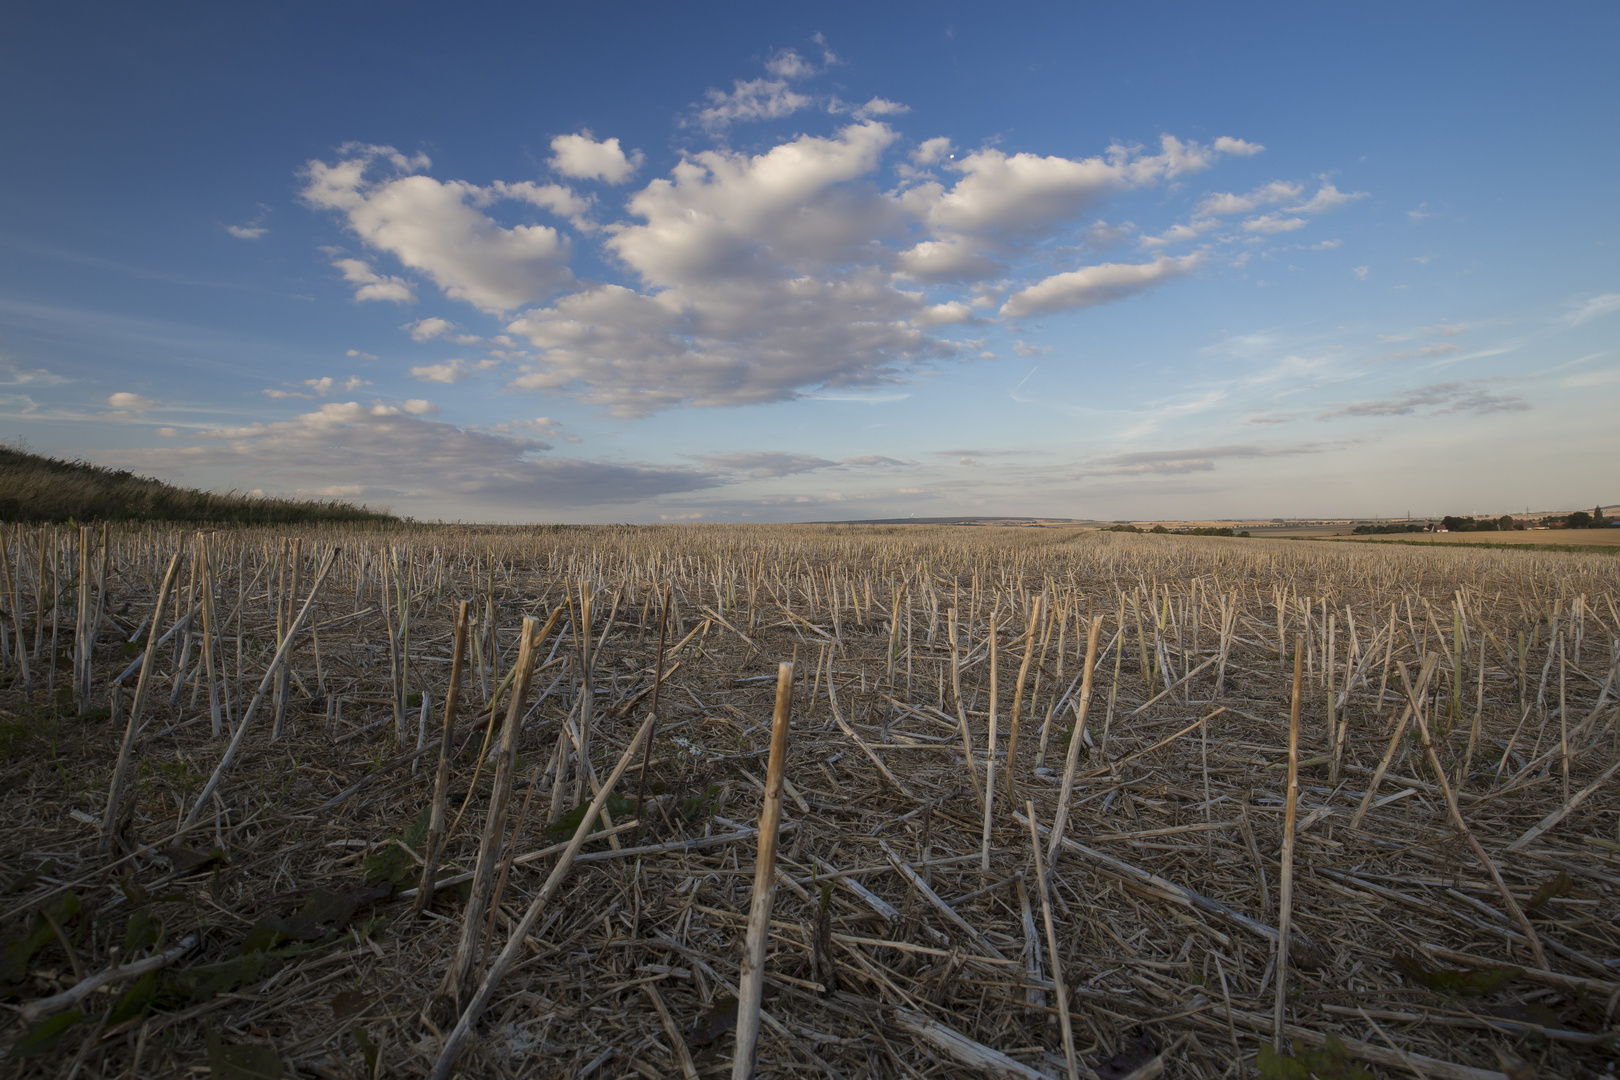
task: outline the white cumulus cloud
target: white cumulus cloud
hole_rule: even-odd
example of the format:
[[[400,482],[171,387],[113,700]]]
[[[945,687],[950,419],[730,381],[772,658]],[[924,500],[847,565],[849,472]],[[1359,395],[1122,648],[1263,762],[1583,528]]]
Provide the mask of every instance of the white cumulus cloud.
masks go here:
[[[643,156],[639,150],[626,154],[621,147],[619,139],[614,137],[598,142],[587,131],[577,134],[559,135],[550,141],[553,152],[550,162],[553,169],[562,175],[580,179],[599,179],[611,184],[619,184],[628,179],[642,164]]]
[[[1134,236],[1146,244],[1198,239],[1210,214],[1157,238],[1096,221],[1097,207],[1128,192],[1167,186],[1210,168],[1224,156],[1257,154],[1259,145],[1228,137],[1200,143],[1164,134],[1151,146],[1115,144],[1090,157],[986,147],[959,151],[943,136],[908,147],[890,121],[906,108],[874,97],[861,106],[833,105],[854,118],[831,132],[764,140],[754,149],[688,149],[668,172],[628,191],[619,220],[592,221],[597,205],[563,185],[440,179],[424,174],[431,162],[381,146],[346,145],[333,161],[311,161],[303,173],[305,203],[333,213],[368,249],[362,257],[333,256],[362,298],[412,302],[417,286],[377,269],[374,260],[391,257],[452,298],[498,316],[504,333],[481,338],[436,315],[404,325],[415,342],[484,343],[512,372],[507,389],[567,395],[627,418],[677,406],[734,406],[800,397],[875,401],[932,363],[991,354],[948,337],[951,326],[1058,312],[1118,300],[1191,271],[1206,253],[1045,272],[1052,252],[1086,250]],[[711,129],[746,120],[781,119],[814,103],[800,82],[825,69],[791,51],[772,54],[764,77],[712,92],[698,115]],[[551,166],[561,176],[624,183],[643,162],[639,153],[584,131],[553,138]],[[1303,187],[1278,183],[1258,190],[1221,213],[1260,213],[1303,197]],[[447,385],[498,362],[433,361],[408,369],[417,380]],[[608,273],[582,286],[569,268],[575,241],[600,258]],[[554,224],[518,224],[496,213],[545,213],[574,226],[574,241]]]
[[[425,342],[446,334],[455,328],[455,324],[445,319],[438,317],[428,317],[402,326],[414,341]]]
[[[707,128],[722,128],[738,122],[757,121],[782,118],[807,107],[814,102],[810,96],[791,90],[786,79],[736,80],[731,92],[711,90],[707,93],[708,105],[699,111],[699,121]]]
[[[470,363],[463,359],[459,358],[433,364],[410,367],[410,374],[419,381],[449,384],[457,382],[478,371],[489,370],[498,366],[500,361],[488,359]]]
[[[417,298],[411,284],[396,276],[380,275],[364,260],[351,258],[334,260],[332,265],[343,273],[344,279],[357,287],[353,298],[360,301],[377,300],[404,303],[415,303]]]
[[[391,254],[403,264],[427,275],[449,296],[491,311],[503,311],[534,301],[571,282],[568,241],[554,227],[537,224],[501,225],[480,209],[500,199],[516,199],[559,214],[577,214],[584,204],[558,185],[502,184],[485,189],[463,181],[440,182],[428,176],[408,173],[369,180],[368,175],[381,160],[413,167],[420,163],[385,147],[348,147],[349,155],[332,164],[311,160],[306,167],[302,198],[312,207],[341,212],[349,229],[370,247]],[[360,260],[346,259],[337,263],[349,279],[363,284],[358,299],[414,300],[408,285],[396,278],[381,278]]]
[[[1288,207],[1289,212],[1295,213],[1316,214],[1323,213],[1366,197],[1367,192],[1356,192],[1348,193],[1339,191],[1333,184],[1324,184],[1312,198],[1301,204]]]

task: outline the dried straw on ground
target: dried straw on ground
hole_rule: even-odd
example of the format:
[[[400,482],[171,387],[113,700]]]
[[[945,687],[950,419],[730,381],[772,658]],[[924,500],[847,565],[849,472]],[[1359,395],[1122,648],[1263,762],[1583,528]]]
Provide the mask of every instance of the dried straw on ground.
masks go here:
[[[1620,798],[1617,794],[1620,564],[1612,556],[1132,536],[1061,529],[799,527],[238,531],[8,529],[3,540],[4,763],[0,981],[10,1076],[419,1076],[439,1066],[469,1076],[721,1076],[733,1073],[734,1024],[780,662],[795,661],[756,1062],[758,1076],[1051,1076],[1087,1076],[1242,1077],[1269,1063],[1274,1040],[1303,1067],[1436,1077],[1604,1076],[1620,1024]],[[1294,649],[1301,649],[1297,819],[1289,840],[1291,946],[1277,963]],[[444,715],[459,602],[470,602],[457,709]],[[641,806],[638,733],[659,703]],[[438,861],[433,896],[416,910],[424,858]],[[444,803],[432,812],[446,732]]]

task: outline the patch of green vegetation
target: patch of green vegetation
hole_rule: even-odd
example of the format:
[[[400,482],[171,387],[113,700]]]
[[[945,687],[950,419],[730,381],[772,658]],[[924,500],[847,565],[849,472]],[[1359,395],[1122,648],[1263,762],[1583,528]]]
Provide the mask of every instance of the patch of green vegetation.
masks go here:
[[[426,838],[431,817],[431,807],[424,807],[411,824],[400,836],[391,839],[374,853],[364,859],[365,880],[370,886],[385,883],[397,884],[407,876],[416,864],[410,853],[420,846]]]
[[[240,524],[283,524],[303,522],[398,522],[392,514],[336,500],[324,502],[250,496],[235,491],[222,494],[176,487],[158,480],[81,461],[68,461],[35,454],[16,446],[0,445],[0,520],[67,522],[110,521],[174,521]]]
[[[1503,966],[1471,970],[1431,969],[1415,956],[1395,955],[1392,961],[1404,978],[1413,984],[1449,996],[1477,996],[1493,992],[1523,973],[1520,968]]]
[[[142,777],[166,782],[177,791],[186,794],[199,786],[207,778],[201,772],[194,770],[188,761],[177,759],[145,759],[140,762],[139,773]]]
[[[67,938],[69,929],[74,931],[73,937],[77,937],[80,928],[81,904],[76,895],[70,891],[62,894],[36,912],[33,922],[27,932],[0,945],[0,992],[19,986],[27,980],[30,963],[36,953],[54,941]]]
[[[555,843],[570,839],[575,833],[590,806],[584,805],[562,814],[557,823],[547,829],[546,834],[548,839]],[[626,820],[634,813],[636,806],[635,800],[614,794],[608,796],[605,807],[611,817],[621,820]],[[598,831],[602,827],[599,815],[592,823],[587,833]]]
[[[1354,1061],[1340,1039],[1332,1034],[1328,1034],[1324,1048],[1295,1048],[1295,1054],[1280,1054],[1273,1051],[1269,1045],[1262,1043],[1256,1063],[1261,1080],[1374,1080],[1372,1073]]]
[[[0,759],[10,761],[23,756],[34,734],[34,725],[26,720],[0,721]]]
[[[703,792],[695,793],[686,797],[677,805],[677,811],[684,821],[690,821],[712,807],[717,799],[722,787],[717,784],[709,784]]]
[[[57,1045],[70,1029],[84,1018],[84,1014],[76,1009],[58,1014],[40,1022],[18,1037],[6,1055],[14,1059],[33,1057],[47,1053]]]

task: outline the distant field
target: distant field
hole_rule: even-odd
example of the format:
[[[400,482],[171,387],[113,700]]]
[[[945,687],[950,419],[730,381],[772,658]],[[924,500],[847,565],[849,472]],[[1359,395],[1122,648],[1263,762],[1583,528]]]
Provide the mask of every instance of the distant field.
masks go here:
[[[1338,535],[1321,537],[1356,542],[1442,545],[1451,544],[1497,546],[1570,547],[1620,547],[1620,528],[1600,529],[1543,530],[1516,532],[1491,532],[1393,535],[1385,536],[1358,536]]]

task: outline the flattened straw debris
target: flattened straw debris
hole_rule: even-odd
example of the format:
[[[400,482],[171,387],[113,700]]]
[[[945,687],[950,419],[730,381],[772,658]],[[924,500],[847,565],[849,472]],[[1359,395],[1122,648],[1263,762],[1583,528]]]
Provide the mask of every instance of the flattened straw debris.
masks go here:
[[[699,1075],[682,1032],[671,1016],[654,982],[642,983],[644,991],[651,1001],[660,1019],[684,1080],[698,1080]]]
[[[1620,771],[1620,758],[1588,786],[1577,793],[1506,847],[1507,851],[1518,851],[1554,827]]]
[[[1419,727],[1424,749],[1440,786],[1453,822],[1491,878],[1507,909],[1523,930],[1537,966],[1543,969],[1549,968],[1538,934],[1502,879],[1498,870],[1461,815],[1455,796],[1436,753],[1421,703],[1413,699],[1413,712]],[[1410,683],[1402,679],[1410,699],[1411,691]]]
[[[871,747],[843,718],[836,699],[833,678],[829,677],[827,684],[828,698],[836,724],[865,754],[891,786],[909,799],[916,800],[916,796],[897,778]]]
[[[1182,736],[1202,726],[1227,711],[1227,707],[1223,706],[1219,708],[1148,747],[1119,760],[1091,770],[1084,774],[1085,779],[1116,770],[1173,742]]]
[[[145,958],[122,966],[112,966],[82,980],[57,995],[28,1002],[20,1007],[19,1012],[27,1021],[34,1022],[44,1016],[51,1015],[72,1007],[93,993],[110,984],[140,977],[175,962],[195,948],[199,940],[197,935],[191,933],[172,946]]]
[[[886,841],[880,840],[879,845],[896,870],[919,894],[951,923],[956,926],[986,955],[999,960],[1007,959],[980,931],[965,919],[949,904],[934,891],[893,849]],[[948,939],[936,943],[948,944]]]
[[[99,552],[77,530],[7,529],[0,700],[3,938],[43,937],[14,993],[20,1007],[148,955],[121,949],[127,916],[148,910],[199,945],[147,978],[174,1007],[118,1030],[101,1019],[134,977],[78,999],[84,1019],[27,1074],[150,1075],[206,1070],[206,1028],[232,1043],[266,1029],[286,1072],[374,1073],[350,1032],[363,1023],[390,1073],[427,1075],[459,1023],[413,1026],[458,943],[461,904],[444,893],[474,876],[527,616],[580,614],[533,655],[492,893],[476,926],[484,959],[510,961],[463,1036],[453,1069],[469,1075],[685,1076],[672,1026],[699,1070],[728,1072],[756,831],[731,822],[759,812],[778,658],[814,640],[830,700],[791,736],[783,777],[777,872],[762,1002],[758,1073],[974,1075],[1068,1075],[1056,995],[1064,985],[1080,1075],[1146,1069],[1211,1079],[1247,1065],[1274,1034],[1275,956],[1286,950],[1287,1044],[1339,1038],[1364,1068],[1406,1075],[1495,1077],[1494,1049],[1533,1036],[1541,1075],[1601,1074],[1620,949],[1614,873],[1616,620],[1620,567],[1609,555],[1117,535],[1073,528],[776,526],[310,529],[187,530],[131,523],[112,528]],[[290,557],[300,534],[307,552],[345,543],[298,634],[251,725],[186,843],[174,829],[226,747],[301,604]],[[421,897],[423,917],[382,920],[364,906],[212,999],[186,989],[240,963],[248,934],[371,895],[387,879],[399,914]],[[588,805],[647,713],[657,685],[657,716],[634,755],[603,808],[635,795],[645,810],[589,832],[518,945],[509,937],[590,809],[571,800],[585,743]],[[1288,656],[1277,659],[1277,616],[1304,645],[1289,946],[1279,951],[1274,879],[1285,817]],[[401,681],[434,710],[450,697],[459,597],[469,598],[459,691],[487,677],[483,714],[395,749],[390,722]],[[151,637],[157,642],[126,781],[128,857],[100,859],[101,807]],[[89,715],[72,718],[73,697],[26,700],[19,653],[43,689],[65,689],[73,612],[81,601],[99,678]],[[995,767],[1018,792],[993,804],[989,876],[982,873],[992,610],[997,653],[1019,649],[997,690]],[[1402,953],[1504,984],[1463,1003],[1424,996],[1425,980],[1390,963]],[[1560,973],[1535,968],[1528,939],[1449,815],[1454,800]],[[1078,756],[1072,769],[1007,741],[1016,680],[1020,730],[1029,717]],[[427,903],[421,880],[442,752],[450,765]],[[177,576],[151,634],[153,605],[178,545],[198,569],[190,596]],[[556,843],[538,828],[559,765],[569,825]],[[1082,700],[1104,707],[1111,647],[1117,715],[1171,689],[1115,731]],[[326,1015],[327,985],[362,989],[370,1006],[359,1018]],[[1017,840],[1038,837],[1054,939]],[[285,734],[273,745],[264,715],[276,686],[290,686]],[[1548,1028],[1502,1014],[1527,999],[1565,1017]],[[1006,959],[998,959],[914,885],[908,871]],[[1417,698],[1452,798],[1438,781],[1410,699]],[[16,1008],[0,1018],[0,1051],[29,1026]],[[404,677],[391,682],[382,590]],[[1093,647],[1078,636],[1123,611],[1122,624]],[[539,766],[528,824],[518,824],[520,788]],[[75,935],[68,891],[102,931]],[[210,647],[224,741],[211,735]],[[117,701],[109,680],[138,657]],[[474,830],[452,828],[451,792]],[[598,594],[591,620],[579,608],[581,586]],[[701,613],[705,603],[763,651]],[[654,649],[669,597],[662,672]],[[85,548],[107,571],[84,580]]]
[[[1023,1064],[1004,1054],[971,1039],[952,1028],[922,1013],[897,1007],[893,1013],[893,1021],[897,1027],[916,1036],[961,1064],[994,1076],[1015,1078],[1015,1080],[1051,1080],[1046,1074]]]

